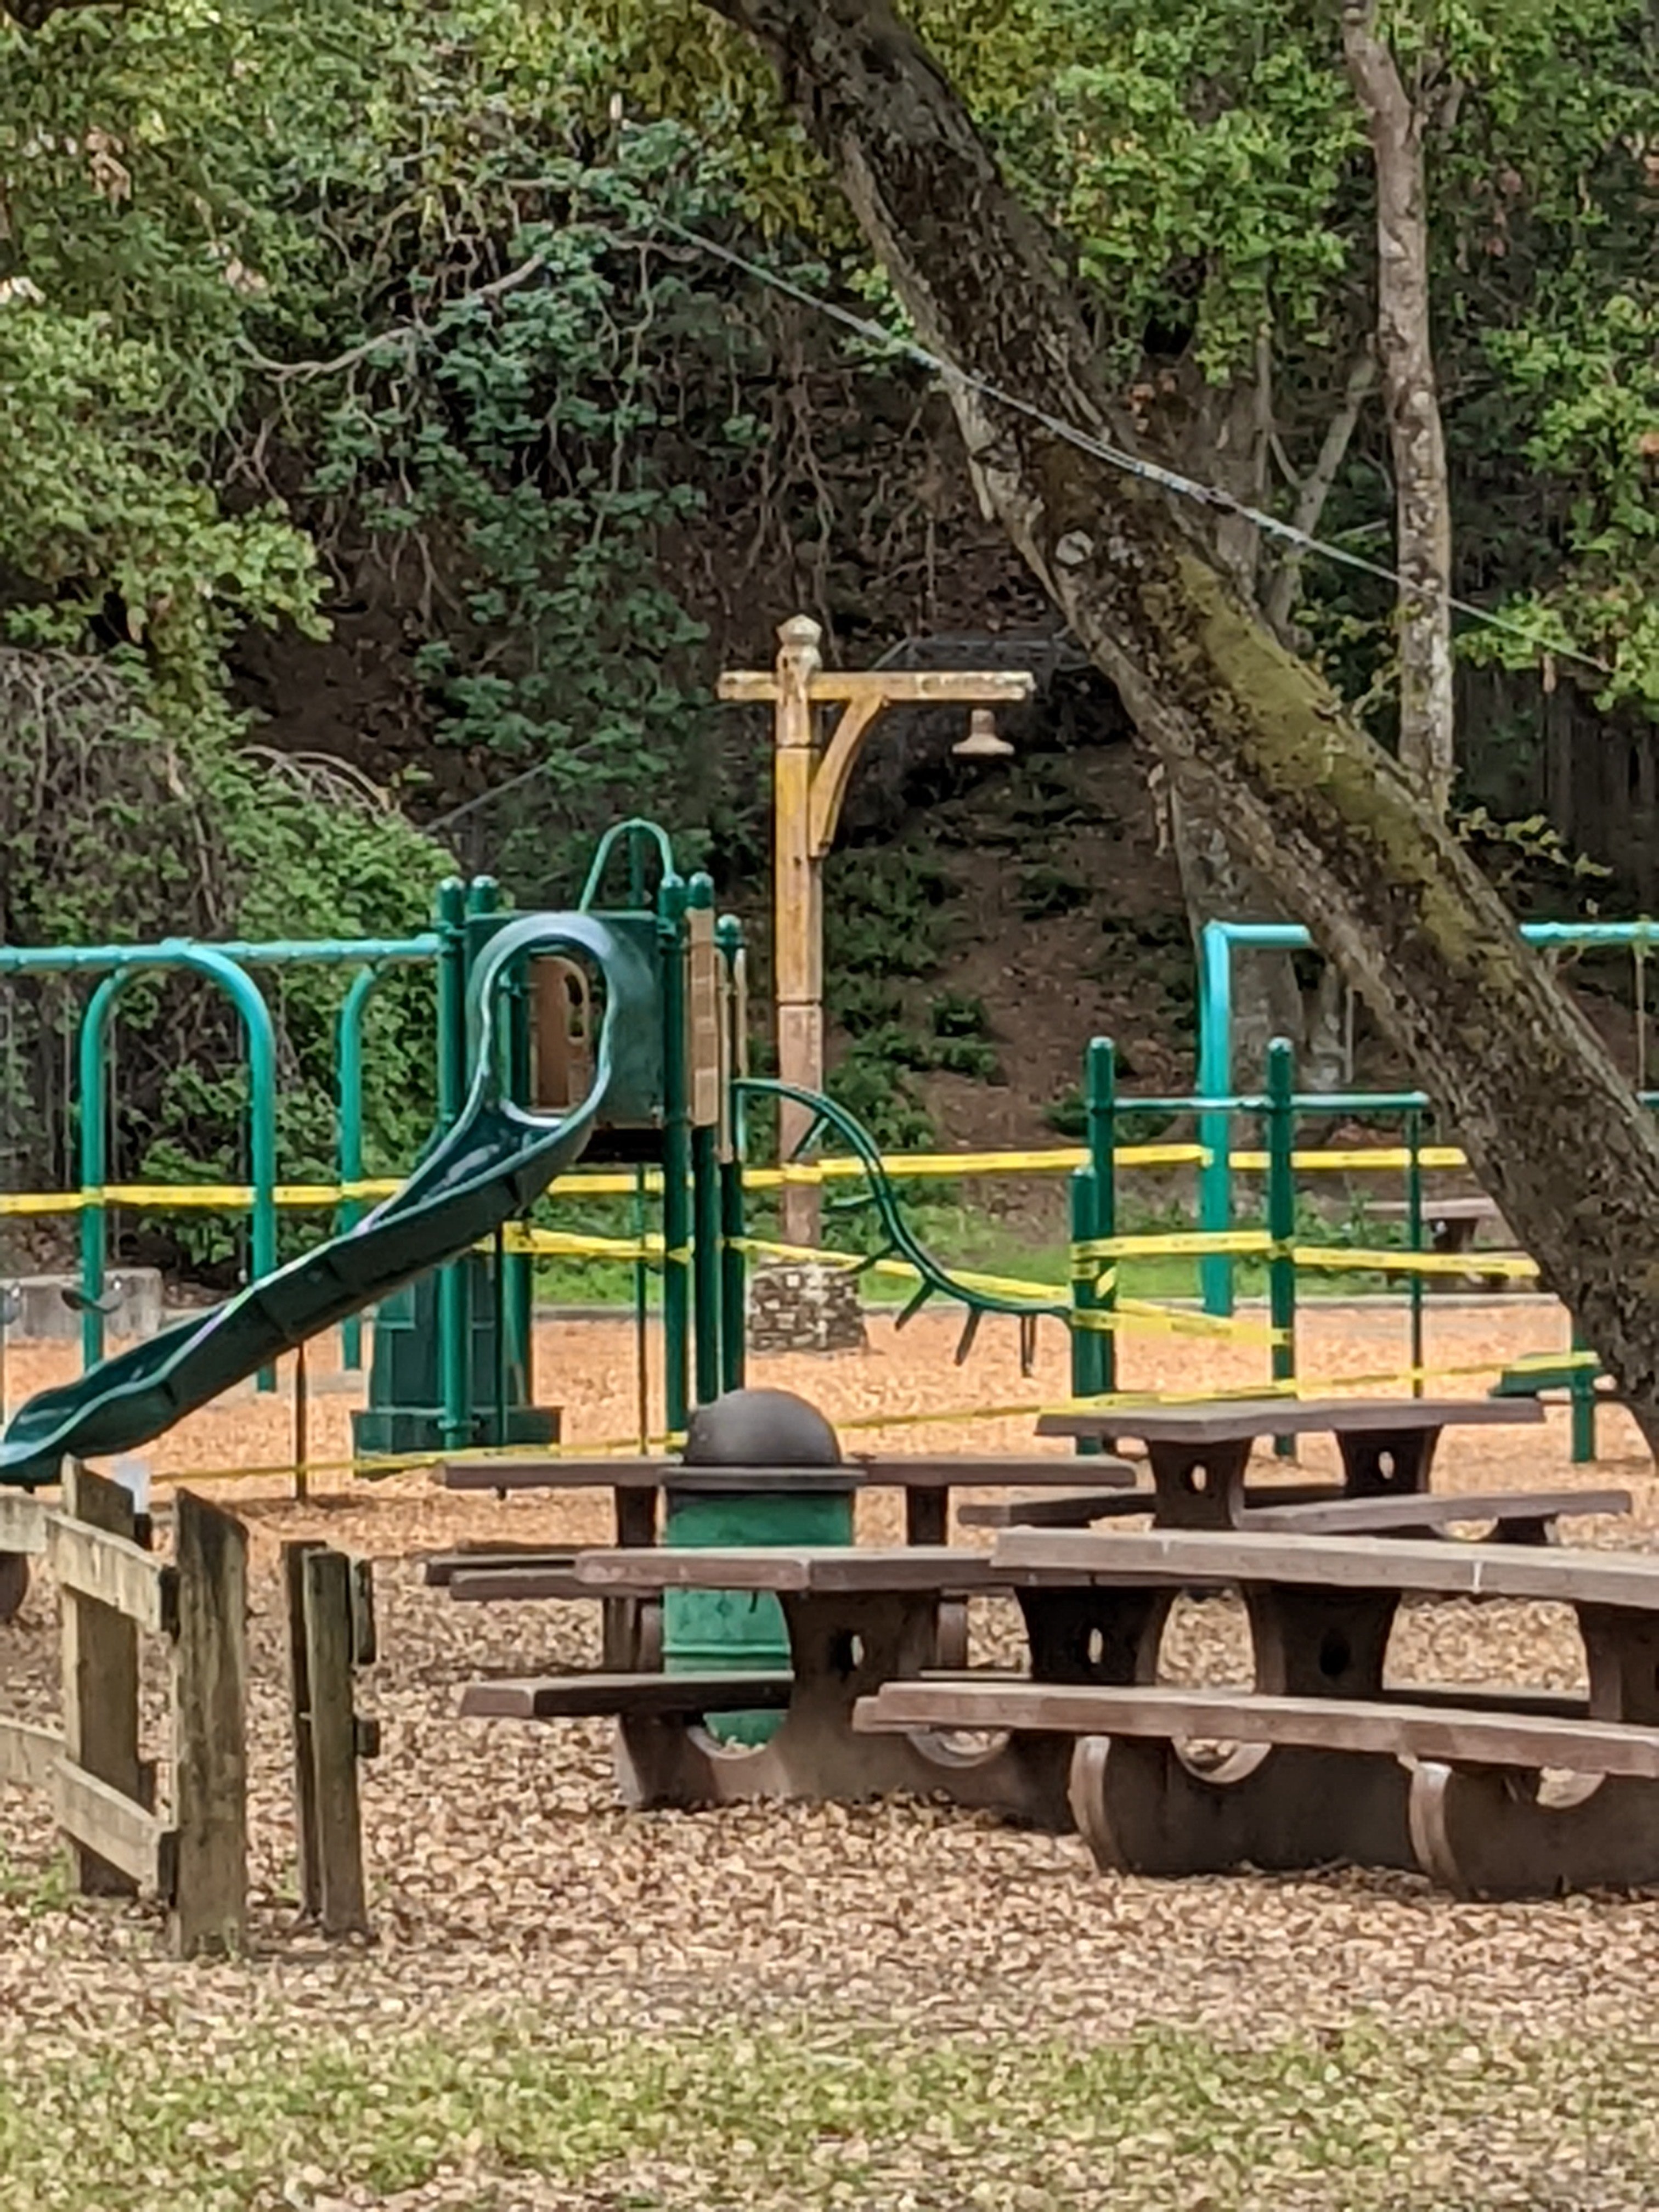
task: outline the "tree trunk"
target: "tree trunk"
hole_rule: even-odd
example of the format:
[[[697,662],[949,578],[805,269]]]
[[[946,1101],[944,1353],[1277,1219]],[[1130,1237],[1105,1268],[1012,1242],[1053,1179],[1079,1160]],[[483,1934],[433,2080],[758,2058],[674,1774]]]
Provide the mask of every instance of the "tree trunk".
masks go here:
[[[1288,651],[1232,589],[1167,486],[1058,434],[1057,421],[1121,449],[1130,441],[1097,380],[1092,349],[1054,244],[1003,185],[989,154],[937,64],[882,0],[708,0],[758,40],[777,65],[788,103],[829,162],[927,346],[957,368],[949,384],[971,461],[997,512],[1096,663],[1113,681],[1177,793],[1206,818],[1225,821],[1235,848],[1314,931],[1450,1118],[1485,1184],[1626,1391],[1650,1441],[1659,1437],[1659,1135],[1585,1023],[1555,988],[1499,898],[1400,766],[1358,729],[1322,676]]]
[[[1366,122],[1377,187],[1377,344],[1396,492],[1396,564],[1401,580],[1399,590],[1400,757],[1410,777],[1437,811],[1446,811],[1455,763],[1450,609],[1451,526],[1446,458],[1431,335],[1429,251],[1421,110],[1403,85],[1392,51],[1375,29],[1375,0],[1345,0],[1342,25],[1348,73]]]

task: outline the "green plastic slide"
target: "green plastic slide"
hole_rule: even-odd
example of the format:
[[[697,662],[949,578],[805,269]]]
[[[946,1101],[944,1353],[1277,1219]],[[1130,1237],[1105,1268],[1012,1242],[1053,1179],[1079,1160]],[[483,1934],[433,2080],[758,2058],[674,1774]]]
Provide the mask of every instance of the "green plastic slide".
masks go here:
[[[436,1143],[401,1189],[350,1230],[257,1281],[221,1306],[185,1322],[24,1403],[0,1439],[0,1485],[33,1487],[58,1481],[65,1457],[88,1459],[134,1449],[274,1359],[431,1269],[463,1255],[526,1207],[556,1176],[580,1155],[611,1091],[637,1082],[637,1065],[654,1054],[660,1016],[655,977],[647,955],[597,916],[551,914],[509,922],[491,940],[471,975],[469,1034],[477,1042],[469,1092],[460,1119]],[[537,1115],[501,1098],[495,1044],[497,981],[512,963],[529,953],[567,954],[595,964],[605,980],[605,1010],[590,1093],[562,1116]]]

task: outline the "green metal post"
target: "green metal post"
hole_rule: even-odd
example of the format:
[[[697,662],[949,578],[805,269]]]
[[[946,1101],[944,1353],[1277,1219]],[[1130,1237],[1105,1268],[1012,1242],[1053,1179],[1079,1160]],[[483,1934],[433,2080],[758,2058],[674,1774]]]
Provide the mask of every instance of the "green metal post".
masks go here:
[[[693,1242],[694,1374],[696,1398],[698,1405],[711,1403],[720,1393],[722,1297],[720,1270],[721,1194],[719,1171],[717,1129],[714,1125],[691,1124],[688,1099],[694,1228]],[[708,875],[700,872],[691,878],[686,894],[686,911],[709,912],[714,905],[714,886]]]
[[[649,1451],[651,1431],[649,1408],[649,1273],[647,1261],[641,1257],[633,1262],[637,1436],[641,1455]],[[636,1247],[643,1247],[647,1233],[647,1171],[643,1164],[635,1168],[632,1210],[633,1236]]]
[[[347,1185],[362,1181],[364,1171],[363,1121],[363,1018],[368,1000],[381,976],[381,969],[372,966],[362,969],[351,982],[341,1007],[337,1030],[337,1077],[338,1090],[337,1156],[339,1181]],[[360,1371],[362,1362],[362,1323],[361,1315],[355,1315],[342,1324],[342,1360],[346,1371]],[[342,1200],[337,1217],[338,1233],[349,1233],[366,1211],[362,1200],[349,1198]]]
[[[1096,1039],[1089,1046],[1085,1064],[1085,1133],[1091,1161],[1070,1176],[1071,1239],[1079,1246],[1115,1233],[1115,1082],[1114,1047],[1109,1040]],[[1080,1398],[1100,1395],[1115,1386],[1115,1346],[1109,1333],[1085,1323],[1071,1331],[1071,1372],[1073,1394]],[[1115,1302],[1115,1290],[1099,1288],[1100,1260],[1075,1261],[1071,1279],[1073,1314],[1080,1317],[1110,1307]],[[1075,1448],[1079,1455],[1096,1455],[1104,1449],[1101,1439],[1079,1439]]]
[[[666,1428],[672,1437],[684,1435],[689,1416],[691,1200],[683,921],[687,895],[684,881],[676,877],[665,879],[659,887],[657,935],[664,1027],[663,1228],[664,1401]]]
[[[1422,1249],[1423,1213],[1421,1155],[1422,1121],[1420,1109],[1407,1108],[1403,1121],[1408,1154],[1407,1174],[1407,1242],[1412,1254],[1419,1255]],[[1410,1339],[1410,1364],[1413,1370],[1412,1395],[1423,1395],[1424,1338],[1424,1277],[1414,1268],[1408,1278]]]
[[[494,1367],[493,1443],[500,1448],[507,1443],[507,1408],[509,1395],[508,1294],[504,1227],[497,1224],[492,1241],[491,1292],[493,1304]]]
[[[1091,1042],[1086,1056],[1085,1126],[1093,1186],[1094,1235],[1103,1239],[1114,1238],[1118,1231],[1115,1198],[1115,1152],[1118,1125],[1115,1046],[1110,1039],[1097,1038]],[[1098,1345],[1097,1370],[1101,1391],[1113,1391],[1118,1387],[1115,1337],[1109,1331],[1091,1331]],[[1115,1279],[1097,1295],[1097,1305],[1109,1310],[1116,1307],[1117,1297]]]
[[[1105,1334],[1077,1323],[1077,1318],[1098,1310],[1099,1297],[1092,1272],[1100,1263],[1079,1259],[1073,1261],[1071,1287],[1074,1320],[1070,1334],[1071,1385],[1073,1395],[1080,1400],[1097,1395],[1105,1388],[1100,1359]],[[1087,1166],[1074,1170],[1069,1178],[1070,1228],[1073,1245],[1090,1243],[1096,1236],[1095,1171]],[[1094,1456],[1104,1448],[1097,1439],[1079,1438],[1074,1448],[1078,1455]]]
[[[1293,1047],[1280,1037],[1268,1044],[1267,1060],[1266,1149],[1267,1152],[1267,1227],[1272,1243],[1268,1265],[1270,1317],[1273,1331],[1285,1338],[1272,1347],[1272,1374],[1275,1382],[1295,1379],[1296,1268],[1290,1252],[1297,1223],[1293,1157],[1295,1118]],[[1294,1456],[1293,1440],[1282,1437],[1275,1439],[1275,1449],[1281,1457]]]
[[[1596,1455],[1595,1366],[1586,1365],[1571,1370],[1570,1386],[1571,1425],[1571,1453],[1572,1463],[1578,1465],[1592,1462]],[[1590,1348],[1582,1329],[1574,1322],[1571,1344],[1574,1352],[1582,1352]]]
[[[460,1116],[467,1092],[469,1055],[466,1021],[467,946],[465,924],[471,901],[468,890],[457,878],[442,883],[438,894],[438,928],[441,942],[437,957],[438,1122],[441,1133],[453,1127]],[[440,1374],[442,1410],[441,1433],[446,1449],[462,1450],[471,1442],[471,1401],[470,1287],[465,1259],[447,1264],[440,1273],[438,1294]]]
[[[746,1258],[743,1247],[746,1233],[744,1173],[745,1146],[743,1101],[731,1080],[745,1065],[744,1040],[739,1030],[744,1014],[739,967],[744,951],[741,923],[733,916],[725,916],[716,925],[716,940],[726,976],[724,1042],[721,1157],[719,1164],[720,1212],[721,1388],[726,1392],[744,1387],[747,1318]]]
[[[533,1399],[533,1352],[534,1262],[529,1253],[507,1253],[501,1237],[497,1242],[496,1266],[501,1279],[496,1289],[495,1338],[499,1443],[507,1443],[505,1408],[511,1395],[510,1376],[515,1364],[522,1382],[521,1401],[527,1406]],[[527,971],[522,964],[508,981],[508,1018],[504,1025],[507,1039],[506,1096],[520,1108],[529,1106],[532,1087],[532,1044]]]

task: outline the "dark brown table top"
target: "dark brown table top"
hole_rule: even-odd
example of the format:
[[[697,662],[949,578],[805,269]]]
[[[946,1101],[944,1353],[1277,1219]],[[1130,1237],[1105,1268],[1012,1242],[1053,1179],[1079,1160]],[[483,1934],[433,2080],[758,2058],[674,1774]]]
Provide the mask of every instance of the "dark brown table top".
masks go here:
[[[549,1454],[441,1462],[433,1471],[437,1486],[454,1491],[587,1488],[662,1489],[754,1492],[774,1483],[798,1491],[845,1487],[925,1490],[1018,1486],[1076,1489],[1082,1480],[1100,1490],[1133,1487],[1135,1469],[1111,1457],[1084,1458],[1056,1454],[1022,1457],[851,1455],[840,1468],[692,1468],[659,1457],[563,1457]]]
[[[1177,1407],[1134,1407],[1043,1413],[1036,1422],[1039,1435],[1089,1438],[1128,1437],[1147,1443],[1215,1443],[1270,1437],[1320,1432],[1340,1434],[1437,1431],[1452,1425],[1539,1425],[1546,1416],[1536,1399],[1300,1399],[1262,1397]]]
[[[998,1538],[991,1557],[995,1569],[1011,1576],[1040,1571],[1083,1582],[1278,1583],[1548,1601],[1659,1612],[1659,1557],[1597,1551],[1368,1536],[1337,1536],[1170,1529],[1140,1534],[1010,1530]]]
[[[651,1595],[668,1589],[746,1589],[804,1595],[988,1591],[1022,1584],[1091,1580],[1087,1571],[1013,1569],[994,1565],[988,1551],[939,1546],[866,1547],[801,1547],[592,1549],[574,1555],[571,1572],[596,1595]]]

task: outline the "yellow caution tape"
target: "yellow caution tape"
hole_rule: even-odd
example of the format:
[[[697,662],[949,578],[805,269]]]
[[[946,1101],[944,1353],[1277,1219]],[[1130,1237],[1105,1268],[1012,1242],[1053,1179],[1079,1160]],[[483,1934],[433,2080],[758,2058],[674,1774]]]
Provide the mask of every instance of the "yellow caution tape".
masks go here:
[[[246,1183],[142,1184],[131,1182],[58,1193],[0,1194],[0,1216],[25,1217],[73,1213],[97,1206],[168,1210],[240,1210],[252,1207],[256,1192]],[[1066,1173],[1088,1164],[1090,1155],[1079,1146],[1042,1150],[882,1156],[882,1170],[893,1180]],[[289,1210],[325,1209],[345,1202],[373,1202],[393,1194],[403,1186],[397,1177],[374,1177],[342,1183],[280,1184],[272,1194],[276,1206]],[[837,1158],[744,1170],[744,1186],[751,1191],[821,1185],[862,1178],[868,1171],[858,1159]],[[548,1188],[551,1194],[587,1200],[661,1194],[661,1171],[652,1170],[640,1181],[635,1171],[578,1171],[556,1178]],[[1402,1172],[1410,1167],[1413,1155],[1405,1148],[1297,1152],[1291,1162],[1298,1172]],[[1197,1144],[1120,1146],[1113,1152],[1119,1169],[1206,1164],[1212,1155]],[[1424,1171],[1466,1167],[1466,1154],[1453,1146],[1425,1146],[1415,1156]],[[1265,1173],[1269,1156],[1260,1150],[1230,1153],[1231,1168],[1244,1173]]]
[[[1535,1278],[1539,1272],[1536,1261],[1525,1255],[1473,1249],[1462,1255],[1414,1252],[1399,1248],[1365,1249],[1297,1245],[1288,1254],[1299,1268],[1333,1271],[1358,1271],[1398,1274],[1501,1277],[1520,1279]]]
[[[504,1231],[503,1245],[509,1253],[524,1255],[594,1258],[621,1262],[661,1261],[665,1244],[660,1234],[636,1240],[528,1228],[516,1224]]]
[[[1273,1242],[1265,1231],[1243,1230],[1228,1231],[1187,1231],[1117,1237],[1073,1243],[1071,1249],[1073,1260],[1224,1254],[1247,1255],[1267,1253],[1273,1249]]]
[[[1410,1168],[1414,1155],[1403,1146],[1345,1151],[1319,1150],[1293,1152],[1291,1164],[1298,1171],[1336,1171],[1353,1173],[1383,1171],[1404,1172]],[[1420,1148],[1415,1156],[1418,1166],[1425,1171],[1467,1167],[1467,1155],[1458,1147],[1429,1146]],[[1238,1151],[1229,1155],[1231,1167],[1241,1171],[1266,1173],[1270,1156],[1264,1151]]]

